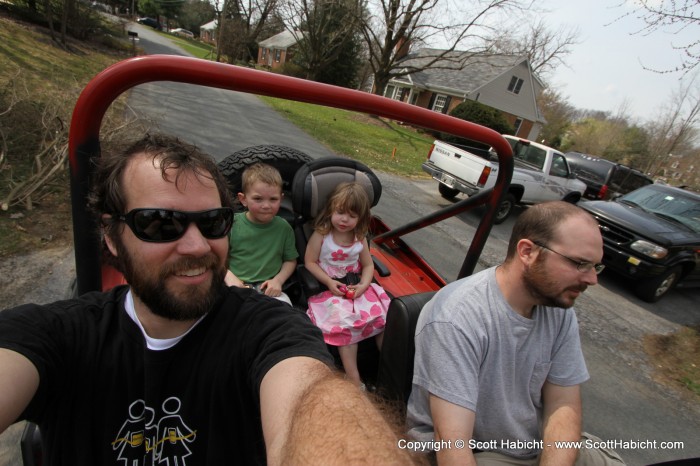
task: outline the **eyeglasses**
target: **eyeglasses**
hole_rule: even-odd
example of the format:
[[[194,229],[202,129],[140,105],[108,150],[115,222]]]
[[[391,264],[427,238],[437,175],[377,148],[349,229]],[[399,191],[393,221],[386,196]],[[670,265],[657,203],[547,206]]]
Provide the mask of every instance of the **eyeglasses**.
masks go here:
[[[145,208],[134,209],[124,215],[114,216],[118,220],[123,221],[128,225],[136,237],[143,241],[150,242],[171,242],[180,239],[186,231],[190,223],[194,222],[203,236],[209,239],[218,239],[227,235],[233,223],[233,209],[226,207],[201,211],[189,212],[165,209]]]
[[[555,253],[564,258],[575,264],[578,271],[582,273],[586,273],[594,269],[596,274],[600,274],[604,269],[605,265],[601,263],[595,264],[590,262],[584,261],[579,261],[571,258],[552,249],[537,241],[533,241],[533,243],[540,247],[548,250]]]

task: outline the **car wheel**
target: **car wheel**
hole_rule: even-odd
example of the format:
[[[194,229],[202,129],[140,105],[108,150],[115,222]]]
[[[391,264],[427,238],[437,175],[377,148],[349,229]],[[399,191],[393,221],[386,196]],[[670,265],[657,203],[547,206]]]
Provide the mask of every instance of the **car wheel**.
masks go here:
[[[246,148],[233,153],[217,164],[219,169],[227,179],[234,197],[242,190],[242,173],[248,167],[256,163],[265,163],[275,167],[280,172],[283,182],[283,192],[290,197],[291,185],[295,174],[300,167],[313,159],[308,155],[291,147],[274,145],[260,145]]]
[[[506,194],[498,208],[494,221],[494,224],[501,224],[509,217],[516,202],[514,195],[510,193],[506,193]]]
[[[668,293],[678,281],[681,278],[682,270],[681,266],[676,266],[669,269],[661,275],[640,281],[637,285],[635,291],[637,295],[644,301],[652,303],[656,302]]]
[[[455,198],[459,192],[457,189],[451,188],[447,186],[442,183],[438,183],[438,190],[442,197],[448,200],[451,200]]]

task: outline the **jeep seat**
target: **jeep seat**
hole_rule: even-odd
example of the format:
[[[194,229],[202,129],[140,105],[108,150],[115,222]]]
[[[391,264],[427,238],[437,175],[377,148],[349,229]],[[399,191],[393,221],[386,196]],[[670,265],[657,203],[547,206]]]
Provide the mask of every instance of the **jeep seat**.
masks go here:
[[[351,159],[336,157],[324,157],[307,162],[296,172],[292,184],[292,206],[297,218],[295,229],[296,244],[299,255],[299,262],[303,265],[307,242],[313,231],[313,221],[324,209],[330,194],[338,184],[346,182],[356,182],[365,188],[372,207],[376,206],[381,196],[381,185],[379,179],[366,165]],[[307,297],[315,294],[320,291],[319,285],[315,278],[300,264],[298,271]]]
[[[399,405],[402,416],[405,416],[406,407],[412,387],[415,347],[414,337],[418,318],[425,304],[434,296],[436,291],[415,294],[393,298],[387,313],[387,318],[382,347],[380,356],[377,379],[377,393],[384,398]]]

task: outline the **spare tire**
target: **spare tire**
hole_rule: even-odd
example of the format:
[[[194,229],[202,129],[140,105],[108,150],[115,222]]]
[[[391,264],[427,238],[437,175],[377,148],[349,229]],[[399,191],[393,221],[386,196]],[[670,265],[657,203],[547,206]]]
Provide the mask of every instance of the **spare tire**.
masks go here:
[[[300,167],[313,159],[305,153],[291,147],[275,145],[259,145],[249,147],[238,151],[228,156],[218,164],[220,171],[227,179],[234,198],[242,191],[242,173],[247,167],[257,163],[265,163],[274,167],[280,172],[283,182],[283,193],[290,198],[291,186],[295,174]]]

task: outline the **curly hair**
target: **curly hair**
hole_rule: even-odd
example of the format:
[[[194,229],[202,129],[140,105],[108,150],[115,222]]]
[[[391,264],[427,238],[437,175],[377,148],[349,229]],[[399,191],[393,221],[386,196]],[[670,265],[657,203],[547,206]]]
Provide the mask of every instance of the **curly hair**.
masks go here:
[[[352,212],[358,216],[358,221],[354,231],[355,235],[359,241],[364,239],[368,233],[371,216],[370,210],[371,206],[369,198],[366,191],[359,183],[353,182],[346,182],[338,185],[330,194],[324,210],[317,218],[314,224],[314,228],[319,234],[326,235],[332,230],[331,218],[334,212]]]
[[[172,136],[161,134],[146,134],[143,138],[133,143],[122,151],[114,151],[102,154],[96,161],[96,165],[88,200],[88,208],[96,217],[105,234],[111,236],[119,223],[102,221],[103,214],[120,215],[126,213],[126,191],[129,186],[128,180],[124,179],[124,174],[130,161],[140,154],[148,154],[155,167],[157,162],[164,180],[168,180],[168,170],[176,170],[174,183],[177,184],[184,174],[195,174],[195,176],[212,180],[216,185],[223,207],[232,207],[232,197],[226,178],[220,173],[214,159],[194,146]]]

